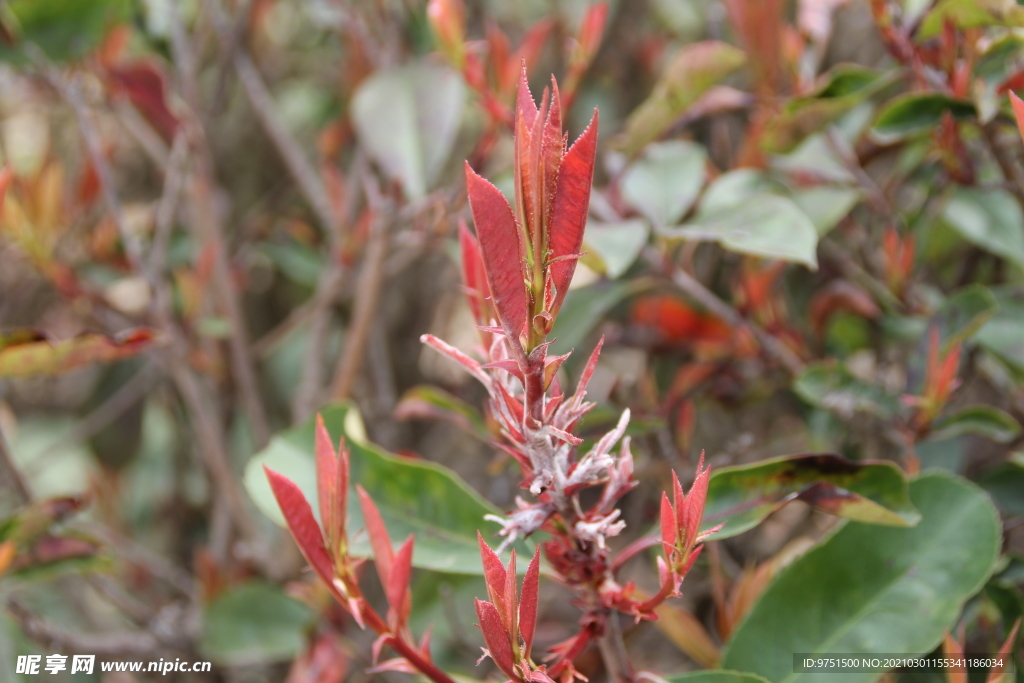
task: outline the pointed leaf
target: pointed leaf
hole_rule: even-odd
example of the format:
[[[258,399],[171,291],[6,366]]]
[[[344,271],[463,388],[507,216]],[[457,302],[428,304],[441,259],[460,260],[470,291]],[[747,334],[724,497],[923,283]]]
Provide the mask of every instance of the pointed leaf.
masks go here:
[[[404,626],[407,619],[410,604],[409,597],[409,583],[411,578],[412,562],[415,537],[410,535],[394,556],[391,573],[388,578],[388,582],[385,587],[388,602],[393,612],[397,617],[397,628]]]
[[[947,439],[966,434],[973,434],[987,438],[1000,443],[1008,443],[1021,433],[1020,424],[1009,414],[993,406],[977,405],[962,410],[950,416],[939,419],[933,424],[929,439],[936,441]]]
[[[302,553],[310,565],[328,586],[333,586],[334,572],[334,563],[325,547],[321,531],[314,517],[310,506],[302,492],[294,482],[263,465],[263,469],[277,503],[291,533]]]
[[[914,526],[920,517],[908,498],[907,482],[901,470],[890,462],[853,462],[834,454],[809,454],[777,458],[746,465],[719,468],[711,475],[703,524],[705,529],[725,521],[725,526],[714,538],[720,539],[734,536],[754,527],[769,514],[794,498],[798,498],[825,512],[868,523],[898,526]]]
[[[908,93],[889,102],[876,119],[873,130],[876,137],[885,142],[893,142],[916,134],[932,132],[940,123],[944,115],[948,112],[957,120],[969,120],[976,116],[975,106],[968,100],[959,99],[940,92]]]
[[[386,589],[390,584],[390,579],[394,562],[394,552],[387,528],[374,502],[362,487],[357,485],[357,490],[363,514],[363,518],[370,544],[373,549],[374,560],[382,586]]]
[[[557,259],[578,254],[581,248],[587,219],[596,152],[598,125],[598,114],[595,110],[589,125],[565,154],[558,175],[549,231],[548,245],[551,259]],[[555,290],[555,298],[550,310],[552,316],[557,313],[568,290],[576,265],[576,259],[565,259],[549,265],[550,278]]]
[[[495,308],[507,334],[517,339],[526,325],[528,304],[523,265],[523,248],[520,231],[507,200],[496,187],[473,171],[467,163],[465,168],[468,194],[482,255]]]
[[[485,644],[491,657],[499,668],[508,676],[518,679],[514,671],[514,664],[513,653],[509,636],[506,632],[502,619],[494,605],[476,599],[476,609]]]
[[[336,515],[332,513],[332,507],[336,501],[337,493],[336,489],[338,474],[338,461],[321,415],[316,415],[316,422],[315,453],[320,517],[329,538]]]
[[[520,633],[525,644],[525,657],[530,658],[537,621],[539,596],[539,577],[540,549],[538,546],[530,563],[523,581],[519,611],[519,625]]]
[[[147,328],[135,328],[113,336],[94,333],[85,333],[65,340],[51,341],[29,329],[0,334],[0,378],[40,375],[57,375],[94,362],[108,363],[143,353],[158,345],[159,339],[157,331]]]

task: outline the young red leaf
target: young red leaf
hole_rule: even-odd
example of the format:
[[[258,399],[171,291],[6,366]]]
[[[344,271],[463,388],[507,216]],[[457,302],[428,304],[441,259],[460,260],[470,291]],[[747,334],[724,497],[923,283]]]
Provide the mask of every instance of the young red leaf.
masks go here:
[[[1010,99],[1017,125],[1022,137],[1024,137],[1024,102],[1014,93],[1010,92]]]
[[[391,606],[392,614],[396,617],[392,630],[396,631],[402,628],[408,618],[410,606],[409,593],[409,582],[411,577],[414,536],[410,535],[394,556],[392,569],[385,587],[388,601]]]
[[[467,163],[465,167],[468,194],[491,294],[496,311],[511,345],[517,345],[527,319],[528,303],[524,277],[522,237],[508,202],[496,187],[473,171]]]
[[[675,545],[676,539],[676,527],[675,515],[667,495],[663,492],[660,508],[660,525],[661,537],[667,557]]]
[[[498,611],[493,604],[476,599],[475,604],[486,647],[489,655],[501,671],[514,680],[521,680],[514,670],[514,658],[510,640]]]
[[[357,490],[360,500],[365,526],[374,554],[374,560],[382,586],[387,590],[394,562],[394,554],[389,535],[378,509],[373,501],[361,486],[357,486]]]
[[[337,458],[331,443],[331,438],[325,426],[321,415],[317,413],[315,431],[315,454],[319,505],[321,522],[327,532],[327,537],[332,540],[333,520],[336,514],[333,509],[336,497],[336,488],[338,476],[337,471],[338,467]]]
[[[275,498],[283,514],[289,529],[301,552],[311,566],[321,578],[333,591],[334,569],[333,561],[325,547],[321,531],[313,515],[311,507],[296,484],[289,479],[264,466],[264,470]]]
[[[1021,623],[1021,619],[1018,618],[1007,637],[998,651],[999,656],[999,663],[991,669],[985,683],[1009,683],[1012,679],[1006,675],[1012,672],[1012,659],[1014,655],[1014,646]]]
[[[525,645],[524,656],[530,658],[537,620],[539,592],[539,573],[540,547],[538,546],[527,570],[522,588],[519,610],[519,630]]]
[[[497,554],[492,551],[478,531],[478,539],[484,572],[485,581],[490,599],[499,609],[499,613],[503,615],[503,620],[508,611],[504,596],[505,586],[507,578],[505,568]]]
[[[576,259],[570,257],[580,253],[588,214],[590,194],[595,161],[598,125],[598,114],[596,109],[589,125],[563,157],[557,180],[549,231],[548,249],[551,261],[562,259],[550,264],[549,277],[554,290],[553,301],[549,311],[552,315],[556,314],[566,294],[576,267]]]
[[[512,550],[509,562],[506,568],[506,580],[504,588],[504,599],[507,610],[505,616],[505,627],[511,638],[515,638],[518,631],[518,594],[516,560],[516,552]]]
[[[459,237],[462,263],[463,279],[466,289],[467,299],[475,320],[479,324],[486,324],[490,322],[490,313],[485,316],[486,306],[486,299],[491,295],[486,280],[486,273],[479,244],[474,236],[470,232],[464,221],[460,219],[459,224]]]

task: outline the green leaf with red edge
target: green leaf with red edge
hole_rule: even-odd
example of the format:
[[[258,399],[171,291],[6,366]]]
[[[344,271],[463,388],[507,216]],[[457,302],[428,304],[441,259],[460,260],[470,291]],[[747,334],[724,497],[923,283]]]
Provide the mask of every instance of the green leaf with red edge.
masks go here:
[[[321,413],[333,443],[344,435],[351,452],[351,485],[360,484],[373,499],[392,539],[403,539],[411,533],[417,538],[412,562],[415,567],[459,574],[481,575],[482,571],[477,536],[478,529],[488,538],[493,538],[500,528],[497,523],[482,520],[484,515],[503,513],[482,497],[452,470],[436,463],[394,455],[367,441],[358,411],[347,404],[336,404],[323,408]],[[317,488],[314,457],[315,423],[313,419],[275,435],[268,446],[253,457],[247,466],[244,481],[247,490],[259,509],[278,524],[285,524],[263,472],[264,464],[293,480],[308,500],[315,503]],[[348,534],[352,555],[370,558],[371,552],[357,495],[350,492],[348,503]],[[532,544],[516,543],[517,552],[532,554]]]
[[[510,206],[502,193],[492,184],[473,171],[467,163],[465,167],[468,196],[494,307],[506,331],[517,339],[526,324],[529,304],[524,271],[524,248],[521,231],[517,225]]]
[[[838,455],[825,453],[787,456],[740,466],[717,468],[712,471],[702,528],[707,529],[725,521],[725,527],[713,537],[719,539],[734,536],[754,527],[770,514],[792,500],[799,499],[825,512],[858,521],[893,526],[914,526],[921,517],[909,500],[907,479],[898,467],[888,462],[853,462]]]
[[[677,52],[660,78],[652,94],[629,116],[620,144],[628,154],[633,155],[640,151],[647,143],[659,137],[709,89],[741,66],[746,60],[746,55],[740,50],[723,42],[715,41],[705,41],[686,45]]]
[[[596,153],[598,130],[598,114],[595,110],[589,125],[565,154],[558,175],[550,223],[548,246],[551,260],[563,259],[553,263],[549,267],[551,281],[555,288],[555,298],[550,310],[552,314],[556,314],[568,290],[576,265],[575,255],[580,253],[587,220]]]
[[[29,330],[20,330],[0,335],[0,378],[40,375],[56,375],[95,362],[107,363],[131,357],[149,350],[159,343],[158,333],[151,328],[139,327],[111,336],[95,333],[85,333],[72,338],[56,341],[47,340],[43,335]]]

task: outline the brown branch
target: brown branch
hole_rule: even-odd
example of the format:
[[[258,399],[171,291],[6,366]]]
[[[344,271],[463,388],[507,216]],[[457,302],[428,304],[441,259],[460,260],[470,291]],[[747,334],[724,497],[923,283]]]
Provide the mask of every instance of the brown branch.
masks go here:
[[[998,164],[1007,182],[1011,183],[1011,191],[1018,203],[1024,208],[1024,177],[1008,146],[1000,144],[998,137],[999,132],[997,119],[986,124],[979,126],[984,140],[988,149]]]
[[[64,651],[83,653],[107,657],[129,655],[151,655],[156,652],[169,649],[182,649],[181,645],[164,643],[148,632],[142,631],[128,632],[90,633],[76,632],[51,622],[35,614],[19,601],[9,597],[6,603],[7,611],[19,625],[23,633],[28,637],[44,645],[57,647]]]
[[[331,398],[338,401],[348,398],[351,394],[354,383],[363,362],[365,348],[372,326],[374,317],[378,312],[378,303],[384,272],[384,262],[387,255],[391,229],[392,217],[378,214],[369,237],[363,264],[358,282],[352,322],[349,328],[342,357],[337,366],[331,386]]]

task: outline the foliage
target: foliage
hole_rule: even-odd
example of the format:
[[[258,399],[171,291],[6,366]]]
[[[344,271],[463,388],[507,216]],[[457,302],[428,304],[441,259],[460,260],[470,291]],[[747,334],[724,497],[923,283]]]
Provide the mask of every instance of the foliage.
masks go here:
[[[0,627],[0,669],[15,671],[16,655],[95,652],[101,661],[210,659],[216,680],[425,680],[771,682],[823,678],[794,666],[794,655],[1019,653],[1024,558],[1024,146],[1024,9],[998,0],[581,0],[541,3],[86,0],[11,0],[0,7]],[[990,671],[848,673],[849,680],[1011,680],[1007,662]]]

